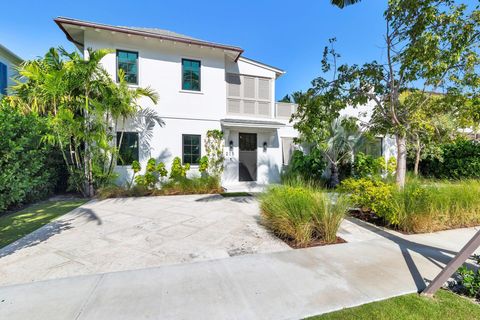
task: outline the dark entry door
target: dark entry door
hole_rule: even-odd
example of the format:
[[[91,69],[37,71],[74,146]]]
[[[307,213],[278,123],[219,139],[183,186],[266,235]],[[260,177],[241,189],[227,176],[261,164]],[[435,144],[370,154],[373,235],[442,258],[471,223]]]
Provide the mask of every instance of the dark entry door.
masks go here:
[[[239,133],[239,181],[257,181],[257,133]]]

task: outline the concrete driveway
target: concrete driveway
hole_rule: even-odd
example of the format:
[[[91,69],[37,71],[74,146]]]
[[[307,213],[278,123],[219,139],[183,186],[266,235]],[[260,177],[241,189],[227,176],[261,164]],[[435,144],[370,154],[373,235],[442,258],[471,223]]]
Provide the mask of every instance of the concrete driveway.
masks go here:
[[[19,283],[81,275],[103,273],[222,258],[253,253],[264,253],[291,250],[287,245],[270,234],[259,224],[258,203],[253,197],[241,197],[225,198],[219,195],[196,195],[192,196],[175,196],[110,199],[101,201],[92,201],[69,213],[20,240],[0,250],[0,286]]]

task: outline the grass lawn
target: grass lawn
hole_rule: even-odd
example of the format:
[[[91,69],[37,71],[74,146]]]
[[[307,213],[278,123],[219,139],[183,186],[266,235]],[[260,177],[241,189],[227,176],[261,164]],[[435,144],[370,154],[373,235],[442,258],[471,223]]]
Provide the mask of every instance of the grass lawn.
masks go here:
[[[395,319],[395,320],[408,319],[480,319],[480,306],[464,298],[445,290],[439,290],[433,299],[428,298],[415,294],[411,294],[393,298],[387,300],[366,304],[358,307],[350,308],[310,318],[309,319],[321,320],[338,319]]]
[[[46,201],[28,207],[20,211],[1,216],[0,217],[0,248],[1,248],[15,241],[32,232],[62,215],[78,207],[86,202],[88,200],[78,199],[80,200],[60,201]]]

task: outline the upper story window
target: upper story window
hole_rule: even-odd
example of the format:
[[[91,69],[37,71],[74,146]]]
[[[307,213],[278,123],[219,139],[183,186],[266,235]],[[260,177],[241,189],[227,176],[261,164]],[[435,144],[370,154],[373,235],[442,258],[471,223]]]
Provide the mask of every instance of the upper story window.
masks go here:
[[[183,142],[182,140],[183,148],[183,159],[182,159],[184,164],[188,163],[191,164],[199,164],[201,156],[201,136],[199,135],[183,134],[182,136]]]
[[[118,80],[118,70],[122,70],[125,74],[125,79],[127,83],[132,84],[138,84],[138,52],[134,52],[121,50],[117,50],[117,82]]]
[[[182,90],[201,91],[201,71],[200,73],[201,66],[201,62],[197,60],[182,59]]]
[[[117,164],[122,166],[131,165],[133,161],[139,161],[139,137],[137,132],[117,132],[117,145],[119,148],[119,152],[117,160]]]
[[[4,64],[0,62],[0,93],[1,95],[5,95],[6,94],[7,82],[7,66]]]

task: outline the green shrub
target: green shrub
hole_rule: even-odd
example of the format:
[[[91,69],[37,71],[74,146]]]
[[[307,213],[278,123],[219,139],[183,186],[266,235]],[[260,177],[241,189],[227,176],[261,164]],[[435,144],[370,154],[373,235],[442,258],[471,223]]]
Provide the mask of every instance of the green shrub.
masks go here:
[[[0,102],[0,213],[14,206],[44,198],[54,191],[57,179],[58,169],[63,167],[58,160],[58,151],[42,142],[42,138],[47,131],[47,124],[44,118],[32,114],[24,115],[10,106],[5,102]]]
[[[121,186],[113,185],[109,185],[111,186],[106,186],[101,188],[97,190],[97,194],[96,194],[99,199],[115,198],[130,197],[136,197],[147,196],[152,195],[152,191],[140,186],[135,185],[128,189]]]
[[[307,246],[316,240],[320,239],[327,243],[332,243],[336,241],[336,235],[341,221],[346,211],[346,201],[342,196],[334,202],[324,193],[308,188],[282,185],[270,188],[266,193],[261,196],[260,201],[262,218],[265,225],[281,238],[292,242],[296,246],[303,247]]]
[[[360,152],[355,155],[353,166],[354,172],[354,176],[358,178],[371,177],[379,177],[382,173],[385,168],[385,157],[378,157],[376,158],[371,155],[367,155],[361,152]]]
[[[282,182],[289,180],[296,180],[300,179],[306,181],[314,181],[318,183],[322,182],[323,178],[322,177],[326,167],[326,163],[323,158],[323,156],[319,150],[313,147],[309,154],[305,154],[299,150],[295,150],[292,155],[290,163],[286,169],[282,174]]]
[[[175,157],[172,163],[172,165],[170,175],[170,179],[175,179],[173,180],[185,178],[187,173],[190,168],[190,164],[188,163],[183,166],[182,167],[181,160],[179,157]]]
[[[372,179],[349,179],[342,182],[341,190],[350,194],[351,202],[365,212],[372,212],[377,216],[384,219],[386,224],[397,227],[401,230],[407,232],[430,232],[453,228],[474,226],[480,224],[480,182],[474,180],[457,183],[444,182],[434,183],[423,180],[408,180],[404,188],[400,189],[394,184]]]
[[[132,168],[134,172],[134,178],[136,185],[150,190],[155,189],[157,185],[160,180],[160,177],[165,177],[168,173],[163,162],[157,163],[154,158],[150,158],[147,162],[145,173],[142,175],[135,176],[135,174],[141,170],[140,164],[136,161],[132,164]]]
[[[350,178],[345,180],[341,183],[340,190],[349,194],[352,203],[364,212],[371,211],[375,213],[379,217],[391,224],[398,224],[398,211],[392,200],[393,192],[396,186],[386,183],[379,179],[364,178],[358,179]]]
[[[172,179],[163,183],[162,184],[160,189],[154,191],[153,195],[169,195],[192,194],[206,194],[219,193],[223,191],[220,185],[220,181],[218,177],[212,176],[203,176],[201,177],[195,177],[189,178],[183,177],[179,177],[176,179]]]
[[[420,171],[423,175],[443,179],[480,179],[480,143],[476,141],[462,139],[458,139],[456,142],[440,145],[440,156],[436,157],[429,157],[420,162]]]
[[[199,165],[199,172],[204,175],[207,173],[208,166],[209,160],[207,156],[203,156],[200,158]]]

